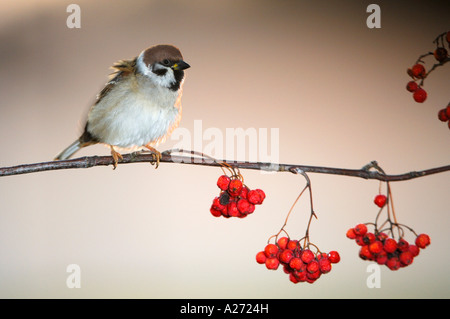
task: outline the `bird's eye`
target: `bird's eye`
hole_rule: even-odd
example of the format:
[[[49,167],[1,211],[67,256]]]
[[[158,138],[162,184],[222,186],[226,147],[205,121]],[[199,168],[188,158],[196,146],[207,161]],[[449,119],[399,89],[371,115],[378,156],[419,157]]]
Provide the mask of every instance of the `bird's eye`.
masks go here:
[[[165,59],[162,61],[163,65],[168,66],[170,63],[171,62],[167,59]]]

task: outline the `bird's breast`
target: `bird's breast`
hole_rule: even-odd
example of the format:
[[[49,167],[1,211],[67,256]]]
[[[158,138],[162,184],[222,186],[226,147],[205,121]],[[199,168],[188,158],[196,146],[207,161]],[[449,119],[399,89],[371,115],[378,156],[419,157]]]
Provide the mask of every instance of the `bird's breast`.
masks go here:
[[[167,133],[171,132],[178,124],[181,113],[181,105],[179,102],[179,95],[181,92],[172,91],[166,88],[150,85],[143,85],[136,81],[129,80],[118,84],[91,109],[88,118],[88,129],[90,133],[103,143],[126,148],[150,144],[154,146],[161,142],[167,137]]]

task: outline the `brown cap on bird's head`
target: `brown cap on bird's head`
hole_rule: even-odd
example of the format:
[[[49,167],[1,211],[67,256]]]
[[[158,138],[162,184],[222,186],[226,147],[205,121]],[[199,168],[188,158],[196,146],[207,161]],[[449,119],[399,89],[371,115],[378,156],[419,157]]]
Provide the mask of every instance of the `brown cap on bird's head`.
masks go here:
[[[172,65],[178,62],[183,62],[178,64],[176,67],[180,69],[186,69],[190,66],[183,61],[183,57],[179,49],[171,45],[157,45],[148,48],[144,50],[142,59],[145,65],[149,66],[154,64],[158,62],[162,64],[170,63]]]

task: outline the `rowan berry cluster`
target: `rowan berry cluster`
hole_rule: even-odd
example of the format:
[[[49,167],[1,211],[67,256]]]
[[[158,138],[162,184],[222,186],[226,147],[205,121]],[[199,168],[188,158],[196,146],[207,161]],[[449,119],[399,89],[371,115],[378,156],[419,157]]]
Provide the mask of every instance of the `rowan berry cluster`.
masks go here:
[[[323,274],[330,272],[332,268],[332,264],[340,262],[340,257],[338,251],[332,251],[325,253],[318,251],[315,253],[309,249],[309,245],[302,247],[301,240],[292,240],[287,237],[282,237],[274,244],[270,243],[266,245],[264,250],[257,253],[256,258],[257,263],[261,264],[265,264],[266,268],[270,270],[277,270],[281,264],[285,273],[289,275],[290,281],[294,283],[304,282],[313,283]]]
[[[385,265],[391,270],[397,270],[400,268],[405,267],[411,264],[416,256],[419,255],[420,249],[426,248],[430,243],[430,237],[426,234],[421,234],[416,237],[415,244],[412,244],[403,238],[396,240],[390,237],[385,232],[369,232],[366,224],[357,224],[354,228],[350,228],[345,235],[350,239],[353,239],[360,246],[359,257],[364,260],[374,261],[381,265]]]
[[[406,88],[408,91],[413,93],[413,98],[416,102],[421,103],[422,103],[426,100],[427,96],[427,92],[421,87],[421,85],[416,82],[416,80],[425,78],[427,74],[425,68],[422,64],[418,63],[417,63],[410,69],[408,69],[408,73],[414,80],[408,82]]]
[[[211,214],[216,217],[222,216],[227,218],[232,217],[244,218],[249,214],[253,213],[255,209],[255,205],[259,205],[262,204],[266,196],[264,192],[260,189],[249,189],[242,181],[240,175],[235,175],[231,177],[227,175],[221,175],[216,182],[220,190],[220,195],[214,198],[210,210]]]
[[[427,98],[428,94],[423,88],[424,81],[436,67],[441,66],[450,61],[449,53],[447,48],[450,44],[450,31],[440,34],[434,41],[436,47],[433,52],[429,52],[420,56],[412,67],[407,69],[407,73],[413,79],[406,84],[407,91],[411,92],[415,101],[422,104]],[[438,113],[438,118],[443,122],[449,122],[448,125],[450,129],[450,106],[445,109],[441,109]],[[427,71],[425,68],[423,58],[427,56],[434,56],[435,64]]]

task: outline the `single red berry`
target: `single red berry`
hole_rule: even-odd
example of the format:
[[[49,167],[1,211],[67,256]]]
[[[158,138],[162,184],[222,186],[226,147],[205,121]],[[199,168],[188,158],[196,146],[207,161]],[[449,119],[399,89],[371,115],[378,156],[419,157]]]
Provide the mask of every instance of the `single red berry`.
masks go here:
[[[413,93],[413,97],[415,101],[419,103],[423,103],[426,99],[427,97],[427,93],[424,89],[420,88],[419,88]]]
[[[277,254],[279,250],[277,246],[274,244],[267,244],[264,250],[265,253],[267,257],[275,257]]]
[[[311,250],[307,249],[306,249],[302,251],[301,257],[302,261],[307,264],[311,262],[314,258],[315,257],[313,252]]]
[[[397,249],[401,252],[408,251],[409,244],[405,239],[401,238],[401,240],[400,238],[397,244]]]
[[[359,253],[359,257],[364,260],[373,260],[374,258],[374,256],[370,250],[368,245],[363,245],[365,246],[362,246]]]
[[[425,68],[422,64],[418,63],[419,64],[415,64],[412,68],[412,73],[414,77],[419,78],[424,78],[426,74],[426,72]]]
[[[267,258],[264,251],[261,251],[256,254],[256,259],[257,263],[261,264],[265,264],[265,262]]]
[[[390,258],[386,261],[386,266],[391,270],[398,270],[400,267],[400,262],[398,258],[399,257],[394,256]]]
[[[449,105],[445,108],[447,117],[450,119],[450,102]]]
[[[372,243],[375,242],[376,238],[374,234],[370,232],[369,232],[365,234],[362,239],[365,245],[366,243],[367,245]]]
[[[314,273],[320,270],[319,262],[317,260],[313,259],[307,265],[307,271],[310,273]]]
[[[387,197],[384,195],[380,194],[376,196],[375,195],[374,202],[377,206],[381,208],[382,207],[384,206],[387,200]]]
[[[364,236],[366,234],[367,230],[367,226],[364,224],[358,224],[354,229],[355,234],[358,235]]]
[[[275,257],[271,257],[273,258],[267,258],[265,262],[266,268],[272,270],[276,270],[279,266],[279,260]]]
[[[299,270],[305,266],[305,265],[301,259],[297,257],[294,257],[290,260],[289,265],[292,269]]]
[[[399,255],[399,259],[402,265],[405,266],[409,265],[413,262],[413,258],[414,258],[411,252],[409,251],[404,251]]]
[[[321,258],[319,261],[319,268],[322,273],[327,273],[331,271],[332,267],[330,260],[327,258]]]
[[[210,206],[216,210],[219,210],[220,211],[225,209],[226,207],[226,205],[223,205],[220,200],[220,197],[215,197],[213,200],[212,206]]]
[[[253,213],[255,209],[255,205],[250,203],[249,202],[249,206],[247,211],[249,215],[250,214]]]
[[[380,253],[383,249],[383,243],[380,241],[375,241],[369,245],[369,249],[371,253],[376,254]]]
[[[296,276],[292,273],[289,274],[289,279],[292,283],[296,284],[300,282]]]
[[[324,258],[328,258],[328,254],[326,253],[318,253],[316,256],[317,259],[320,260]]]
[[[266,197],[266,195],[264,191],[260,189],[256,189],[256,191],[260,194],[261,200],[260,204],[262,204],[262,203]]]
[[[357,235],[355,239],[356,244],[360,246],[364,246],[365,244],[363,239],[364,237],[360,235]]]
[[[249,209],[251,204],[245,199],[242,198],[237,201],[237,209],[238,209],[240,213],[244,214],[248,214],[249,213]]]
[[[330,251],[328,254],[328,259],[329,259],[331,263],[338,263],[340,260],[340,256],[338,252],[336,251]]]
[[[284,250],[280,253],[279,258],[280,262],[287,264],[288,264],[293,257],[294,257],[293,252],[288,249],[287,249],[285,250]]]
[[[232,196],[234,197],[239,195],[243,186],[242,182],[238,179],[232,179],[230,182],[229,186],[228,184],[228,193]]]
[[[237,205],[236,201],[230,201],[230,202],[227,206],[228,215],[231,217],[237,217],[241,214],[237,207]]]
[[[223,175],[219,177],[217,181],[217,186],[222,190],[227,190],[231,180],[229,176],[225,175]]]
[[[286,248],[291,250],[294,251],[298,246],[298,240],[289,240],[287,244],[287,247]]]
[[[316,270],[318,271],[312,273],[310,272],[306,272],[306,276],[307,278],[306,280],[308,283],[312,283],[319,278],[321,274],[320,270]]]
[[[438,117],[440,121],[445,122],[449,120],[449,118],[447,114],[447,109],[440,109],[438,113]]]
[[[420,248],[426,248],[431,243],[430,241],[430,237],[426,234],[421,234],[416,237],[415,244]]]
[[[397,243],[395,239],[391,238],[387,238],[384,242],[384,247],[383,245],[384,250],[388,253],[392,253],[396,251],[397,247]]]
[[[433,54],[435,58],[438,62],[443,62],[448,56],[448,51],[443,47],[437,47]]]
[[[285,237],[282,237],[278,239],[277,243],[280,249],[284,250],[284,248],[285,250],[289,241],[289,238]]]
[[[306,276],[307,272],[304,270],[302,271],[295,271],[294,274],[295,278],[300,282],[305,282],[307,278]],[[306,265],[305,268],[306,270]]]
[[[379,253],[378,253],[375,260],[378,264],[383,265],[387,262],[388,258],[387,253],[383,250]]]
[[[222,215],[222,211],[220,210],[214,209],[212,206],[210,209],[210,213],[215,217],[220,217]]]
[[[411,81],[407,83],[406,87],[407,91],[412,92],[416,91],[418,89],[418,85],[415,81]]]
[[[250,203],[257,205],[262,203],[262,199],[260,193],[256,190],[250,190],[247,195],[247,198]]]
[[[356,234],[354,230],[354,228],[351,228],[347,231],[346,236],[346,237],[350,239],[354,239],[356,238]]]
[[[230,216],[228,212],[228,204],[221,212],[223,217],[227,218],[231,217]]]
[[[248,187],[244,185],[241,190],[239,194],[239,197],[242,198],[247,199],[247,196],[249,189]]]
[[[410,253],[414,256],[412,257],[417,257],[415,256],[419,255],[419,251],[420,251],[419,247],[415,245],[409,245],[408,249]]]

